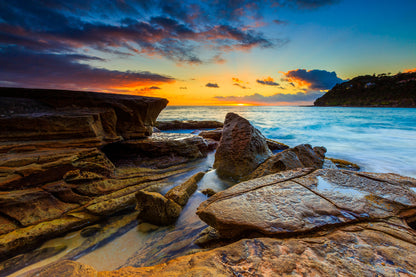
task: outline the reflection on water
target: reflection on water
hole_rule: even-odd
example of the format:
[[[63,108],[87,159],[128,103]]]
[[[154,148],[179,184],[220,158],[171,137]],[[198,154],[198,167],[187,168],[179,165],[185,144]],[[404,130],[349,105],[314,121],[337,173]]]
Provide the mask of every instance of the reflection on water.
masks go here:
[[[350,188],[343,187],[339,185],[335,185],[330,182],[327,181],[320,176],[318,176],[317,179],[318,180],[317,187],[317,192],[326,192],[333,193],[347,197],[356,198],[361,198],[365,196],[366,194],[365,195],[362,191],[349,187]]]

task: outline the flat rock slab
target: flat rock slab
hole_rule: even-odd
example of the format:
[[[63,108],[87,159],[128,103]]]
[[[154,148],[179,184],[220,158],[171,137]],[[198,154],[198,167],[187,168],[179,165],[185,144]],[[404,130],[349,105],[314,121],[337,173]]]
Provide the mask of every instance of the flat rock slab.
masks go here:
[[[200,218],[208,224],[217,229],[222,237],[236,237],[245,232],[258,232],[269,235],[281,235],[293,233],[301,233],[324,227],[328,227],[348,222],[377,220],[399,215],[403,210],[416,209],[416,180],[406,179],[406,182],[400,182],[400,178],[395,178],[396,183],[392,184],[386,181],[380,181],[348,171],[325,169],[315,171],[311,173],[307,168],[270,175],[238,184],[231,188],[216,194],[201,204],[197,211]]]
[[[309,237],[286,239],[265,238],[243,239],[226,246],[181,257],[155,266],[138,268],[128,267],[113,271],[96,272],[93,268],[71,261],[63,261],[34,273],[29,276],[55,276],[54,272],[65,273],[69,276],[81,276],[78,274],[85,274],[84,276],[177,276],[349,276],[416,276],[416,244],[416,233],[397,223],[393,224],[385,223],[361,223],[354,226],[344,227],[327,234]]]

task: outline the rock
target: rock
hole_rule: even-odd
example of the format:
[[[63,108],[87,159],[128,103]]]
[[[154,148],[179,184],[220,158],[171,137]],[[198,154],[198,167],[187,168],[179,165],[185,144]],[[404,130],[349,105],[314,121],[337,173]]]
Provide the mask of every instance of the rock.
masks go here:
[[[74,261],[66,260],[64,261],[56,262],[33,273],[33,276],[44,277],[62,277],[60,276],[69,277],[75,277],[79,276],[88,277],[97,277],[97,272],[93,267],[76,262]]]
[[[161,130],[170,130],[191,129],[207,129],[223,127],[223,123],[222,122],[214,121],[197,121],[191,120],[181,121],[175,120],[173,121],[157,121],[156,123],[156,127]]]
[[[78,169],[70,171],[68,171],[63,177],[63,179],[68,183],[83,183],[91,181],[100,180],[104,178],[105,177],[101,175],[93,172],[83,171],[81,171]]]
[[[172,224],[176,221],[179,216],[182,209],[181,206],[172,200],[165,197],[159,193],[155,192],[138,191],[136,194],[137,204],[136,209],[140,212],[138,217],[146,222],[157,225],[168,225]]]
[[[329,158],[325,158],[335,164],[336,167],[342,169],[352,170],[356,171],[360,170],[360,167],[358,165],[348,161],[340,159]]]
[[[194,160],[198,158],[205,157],[209,150],[207,143],[203,138],[195,135],[174,133],[154,133],[153,135],[147,138],[116,143],[107,146],[102,150],[111,158],[109,159],[119,161],[128,160],[135,160],[137,165],[143,166],[143,165],[161,168],[167,167]]]
[[[267,144],[270,150],[273,151],[280,150],[284,150],[289,148],[290,147],[286,145],[277,141],[270,139],[266,139]]]
[[[211,139],[216,141],[220,141],[222,134],[223,130],[222,128],[218,128],[214,130],[201,131],[198,135],[206,139]]]
[[[21,254],[13,257],[0,263],[0,272],[4,277],[6,274],[10,274],[22,268],[26,265],[31,263],[35,263],[40,261],[45,260],[50,257],[58,254],[65,250],[68,247],[65,245],[59,245],[50,247],[45,247],[38,249],[36,249],[30,252],[25,254]]]
[[[312,148],[309,144],[303,144],[297,146],[293,148],[288,149],[278,153],[268,159],[263,163],[253,172],[249,175],[243,179],[248,180],[264,176],[282,171],[294,169],[299,168],[304,168],[308,167],[316,169],[322,168],[324,161],[324,155],[327,150],[323,147],[316,147]]]
[[[358,223],[354,226],[347,226],[322,234],[316,234],[310,237],[291,238],[283,239],[265,237],[249,239],[243,239],[228,245],[214,249],[180,257],[168,262],[148,267],[127,267],[112,271],[93,272],[99,277],[112,276],[225,276],[383,276],[413,276],[416,271],[416,264],[410,261],[416,260],[416,236],[414,232],[397,222],[392,223],[376,222],[374,223]],[[35,276],[52,276],[56,272],[70,276],[79,276],[79,269],[84,267],[94,270],[86,265],[70,261],[65,261],[50,267],[44,267],[41,274]]]
[[[0,192],[0,212],[19,222],[22,226],[26,226],[53,219],[58,218],[66,212],[79,206],[74,204],[63,203],[47,192],[39,188],[33,188],[24,190]]]
[[[103,216],[107,216],[112,215],[118,212],[127,210],[131,209],[132,210],[135,208],[136,204],[135,193],[131,193],[120,197],[99,202],[86,207],[86,210],[91,213],[95,215]]]
[[[172,200],[178,204],[182,206],[185,206],[188,201],[190,197],[197,189],[198,188],[197,183],[202,179],[205,174],[204,172],[200,172],[198,173],[197,173],[191,177],[185,182],[180,185],[177,186],[168,191],[165,195],[165,197]]]
[[[197,211],[198,216],[208,224],[216,229],[224,238],[238,237],[245,233],[257,232],[268,235],[280,235],[309,232],[315,230],[363,220],[372,221],[378,221],[395,216],[400,218],[402,212],[412,210],[416,215],[416,194],[411,186],[403,181],[393,184],[368,178],[348,171],[325,169],[315,171],[311,173],[311,169],[299,169],[270,175],[238,184],[226,190],[216,194],[201,204]],[[408,212],[408,216],[413,214]]]
[[[98,217],[82,212],[72,213],[68,213],[64,216],[58,219],[54,219],[50,221],[45,221],[38,224],[13,230],[13,231],[6,234],[0,235],[0,260],[11,258],[14,255],[22,252],[22,250],[29,251],[46,239],[50,239],[66,233],[67,231],[75,230],[94,223],[99,219]]]
[[[210,188],[206,188],[208,189],[204,189],[202,192],[203,194],[208,196],[209,197],[213,196],[213,195],[217,193],[212,189]]]
[[[0,129],[8,131],[0,133],[0,140],[26,140],[59,139],[74,139],[92,137],[97,137],[104,141],[110,141],[119,140],[118,136],[128,139],[143,137],[150,135],[157,116],[169,101],[165,99],[116,94],[89,92],[42,89],[0,88],[1,103],[0,108],[0,114],[5,115],[0,118]],[[8,112],[13,105],[13,113]],[[34,130],[33,126],[39,127]],[[25,104],[20,106],[21,102]]]
[[[59,181],[57,182],[49,183],[41,187],[44,190],[50,193],[60,200],[67,203],[71,203],[84,204],[88,203],[92,198],[87,196],[75,193],[73,189],[77,187],[74,185],[68,184],[63,181]]]
[[[217,169],[217,173],[219,176],[231,178],[238,180],[247,175],[257,168],[257,166],[271,156],[272,154],[267,145],[264,136],[245,119],[234,113],[228,113],[225,119],[223,133],[217,150],[215,156],[215,161],[213,167]]]
[[[114,166],[107,158],[104,154],[97,149],[51,149],[27,152],[19,153],[11,153],[0,157],[0,172],[4,172],[3,176],[0,175],[0,188],[3,190],[13,190],[42,185],[49,182],[54,182],[63,179],[66,174],[70,171],[78,169],[84,171],[84,170],[104,176],[111,176],[115,170]]]
[[[80,233],[82,237],[90,237],[95,235],[99,232],[101,231],[101,227],[99,225],[95,225],[93,226],[89,226],[83,229],[82,229]]]

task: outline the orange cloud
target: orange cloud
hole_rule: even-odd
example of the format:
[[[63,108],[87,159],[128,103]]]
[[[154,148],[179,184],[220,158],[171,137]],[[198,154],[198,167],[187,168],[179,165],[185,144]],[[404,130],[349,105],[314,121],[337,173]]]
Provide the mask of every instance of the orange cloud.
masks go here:
[[[416,72],[416,68],[412,68],[414,69],[406,69],[402,72],[405,73],[409,73]]]

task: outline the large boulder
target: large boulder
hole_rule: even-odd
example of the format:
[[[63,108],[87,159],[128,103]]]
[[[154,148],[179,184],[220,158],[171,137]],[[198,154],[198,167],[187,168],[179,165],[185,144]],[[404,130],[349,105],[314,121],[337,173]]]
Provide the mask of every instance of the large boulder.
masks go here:
[[[215,155],[215,161],[213,167],[217,169],[217,173],[219,176],[231,178],[238,180],[247,175],[257,168],[258,165],[263,162],[273,154],[268,147],[264,136],[245,119],[234,113],[228,113],[225,119],[223,133]]]
[[[288,170],[299,168],[310,168],[319,169],[323,167],[325,157],[326,149],[323,147],[316,147],[312,148],[310,144],[302,144],[292,148],[288,149],[278,153],[273,156],[269,158],[263,163],[254,171],[245,178],[247,180],[256,178],[283,171]]]
[[[0,141],[70,139],[97,138],[102,141],[109,141],[120,140],[119,136],[128,139],[143,137],[151,135],[153,126],[159,113],[169,103],[166,99],[137,96],[90,92],[42,89],[0,88],[0,129],[8,132],[0,132]]]
[[[308,232],[319,229],[359,221],[379,221],[394,217],[403,218],[414,216],[416,212],[416,180],[386,178],[378,180],[370,175],[341,170],[323,169],[314,171],[310,168],[283,172],[244,182],[216,194],[201,204],[197,211],[200,218],[208,224],[216,228],[223,237],[239,237],[242,233],[257,232],[268,235],[284,235]]]

